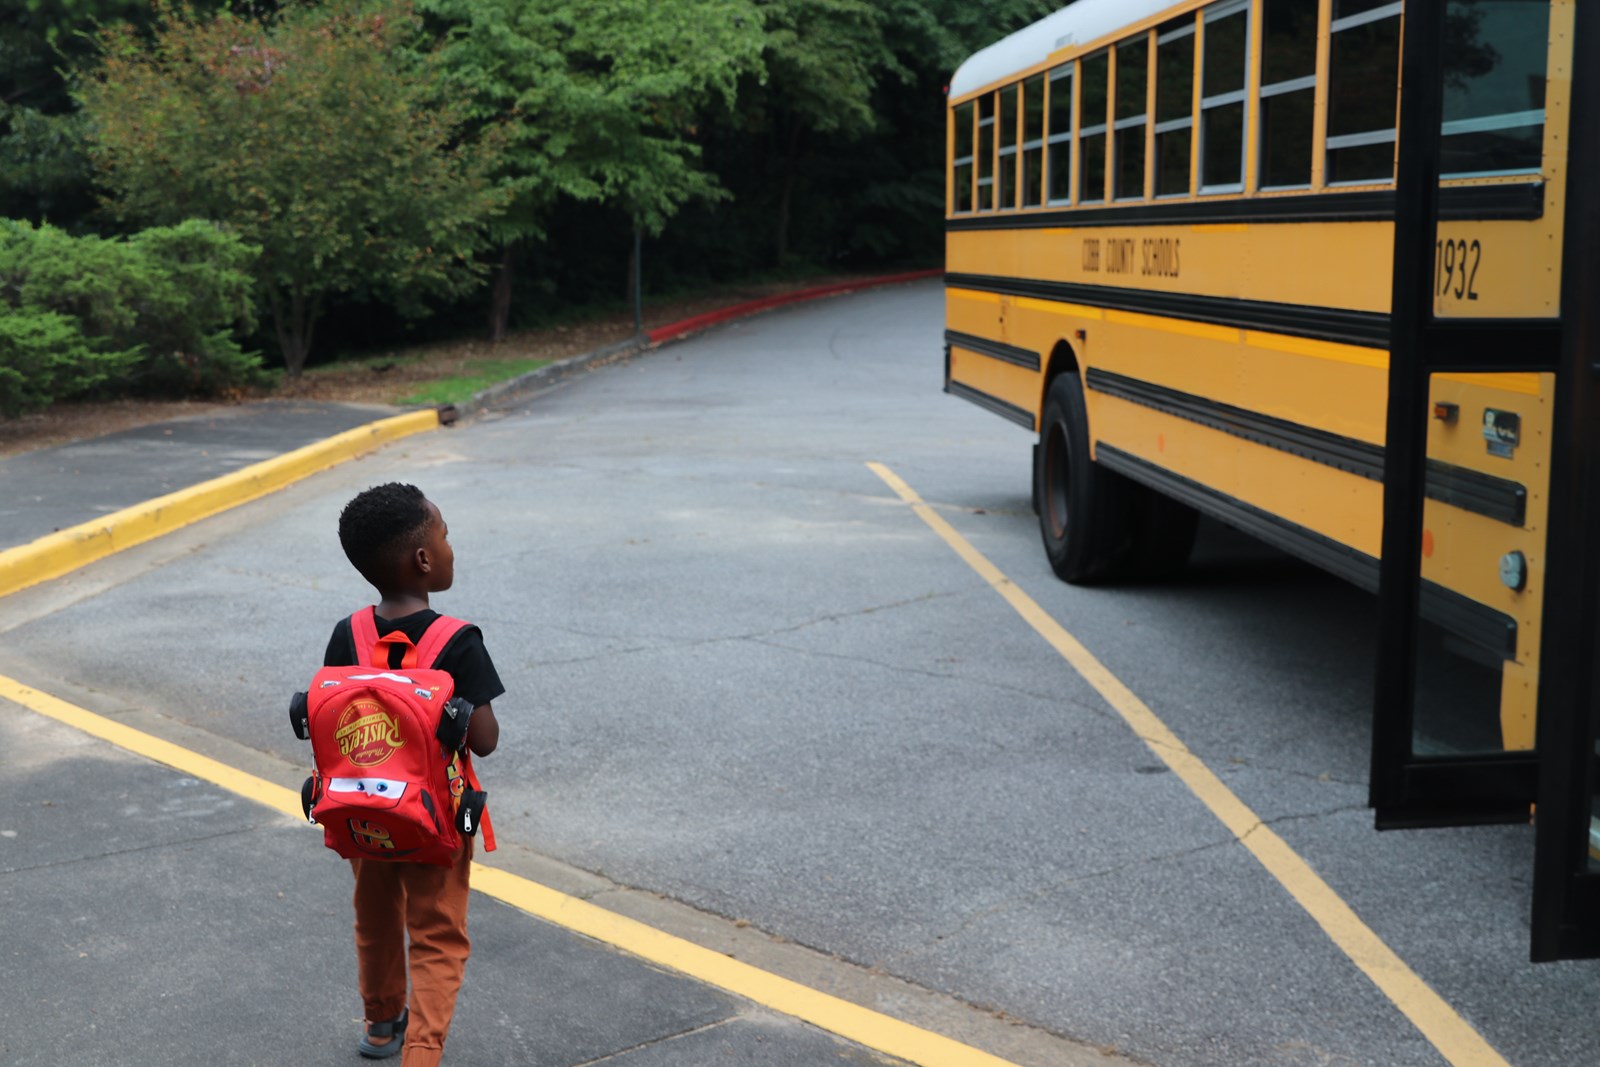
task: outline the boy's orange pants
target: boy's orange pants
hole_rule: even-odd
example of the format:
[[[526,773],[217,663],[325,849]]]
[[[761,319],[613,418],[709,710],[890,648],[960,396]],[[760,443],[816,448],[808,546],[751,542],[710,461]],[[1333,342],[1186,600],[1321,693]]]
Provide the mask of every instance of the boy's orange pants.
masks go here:
[[[393,1020],[407,1004],[408,959],[410,983],[409,1016],[400,1067],[438,1067],[470,949],[467,921],[472,840],[468,839],[452,867],[353,859],[355,933],[360,989],[368,1022]]]

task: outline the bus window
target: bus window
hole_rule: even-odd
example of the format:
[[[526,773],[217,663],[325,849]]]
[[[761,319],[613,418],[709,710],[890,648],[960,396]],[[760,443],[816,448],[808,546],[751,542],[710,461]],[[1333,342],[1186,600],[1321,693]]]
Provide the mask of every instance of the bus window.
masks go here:
[[[1394,178],[1398,77],[1402,3],[1379,3],[1374,0],[1333,0],[1326,168],[1328,183],[1391,182]]]
[[[1117,89],[1115,101],[1113,185],[1113,198],[1121,200],[1143,198],[1145,193],[1145,153],[1149,67],[1149,46],[1147,37],[1140,37],[1119,44],[1116,49],[1116,73]]]
[[[1191,191],[1191,150],[1193,130],[1193,83],[1195,64],[1195,23],[1192,17],[1165,28],[1158,36],[1156,65],[1155,190],[1157,196],[1186,195]]]
[[[1022,207],[1039,206],[1043,201],[1044,92],[1044,77],[1040,74],[1023,83],[1022,124]]]
[[[1050,72],[1048,130],[1048,197],[1051,204],[1068,203],[1071,198],[1071,162],[1073,123],[1073,64],[1066,64]]]
[[[1441,172],[1445,175],[1479,175],[1538,171],[1542,154],[1550,0],[1450,0],[1446,8],[1447,29],[1444,47],[1445,91]]]
[[[986,94],[979,98],[978,147],[977,153],[978,193],[978,211],[994,210],[995,205],[994,198],[995,94]]]
[[[1201,183],[1203,192],[1236,192],[1243,190],[1245,105],[1247,93],[1248,20],[1249,4],[1240,0],[1232,0],[1206,10],[1204,22],[1201,133]]]
[[[999,209],[1010,209],[1016,207],[1018,158],[1017,135],[1018,109],[1017,102],[1019,86],[1009,86],[999,92],[998,142],[999,146]]]
[[[974,105],[969,102],[959,106],[953,110],[954,135],[952,184],[953,188],[953,211],[957,213],[970,212],[973,208],[973,135]]]
[[[1106,183],[1109,53],[1102,52],[1081,62],[1082,75],[1079,143],[1080,188],[1078,199],[1080,203],[1097,202],[1105,200]]]
[[[1308,187],[1311,182],[1318,11],[1318,0],[1265,0],[1263,7],[1263,44],[1259,118],[1260,160],[1259,184],[1261,188]]]

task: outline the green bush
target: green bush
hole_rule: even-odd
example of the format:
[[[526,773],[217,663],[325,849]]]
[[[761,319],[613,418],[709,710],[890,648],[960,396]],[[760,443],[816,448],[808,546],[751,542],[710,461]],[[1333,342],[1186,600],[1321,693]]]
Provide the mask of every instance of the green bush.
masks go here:
[[[253,326],[250,269],[257,251],[209,223],[191,220],[176,226],[142,231],[125,240],[73,236],[53,227],[0,219],[0,414],[10,415],[117,385],[119,390],[172,395],[213,395],[255,384],[263,375],[257,355],[242,351],[231,330]]]
[[[125,370],[137,356],[133,353],[98,351],[85,336],[77,320],[55,312],[32,309],[0,308],[0,415],[13,416],[46,406],[59,397],[77,394],[101,384]]]
[[[253,267],[260,250],[208,223],[192,219],[176,226],[147,229],[135,234],[127,244],[151,266],[151,285],[144,291],[140,319],[140,338],[146,352],[140,372],[146,388],[166,393],[213,395],[260,383],[264,377],[259,353],[242,351],[233,330],[246,333],[254,328]]]

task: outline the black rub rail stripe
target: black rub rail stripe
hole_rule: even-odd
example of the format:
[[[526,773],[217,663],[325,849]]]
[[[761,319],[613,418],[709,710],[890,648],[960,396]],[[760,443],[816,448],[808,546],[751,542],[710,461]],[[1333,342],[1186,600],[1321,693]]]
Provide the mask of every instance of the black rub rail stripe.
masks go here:
[[[1384,450],[1377,445],[1284,420],[1093,367],[1086,372],[1088,388],[1375,481],[1384,480]],[[1429,458],[1425,476],[1426,495],[1433,499],[1520,528],[1526,519],[1527,490],[1522,484]]]
[[[965,289],[1114,309],[1382,349],[1389,344],[1389,318],[1388,314],[1341,309],[1162,292],[1151,290],[949,272],[945,279],[947,289]]]
[[[1328,222],[1392,221],[1395,213],[1395,194],[1391,189],[1360,192],[1222,199],[1122,206],[1078,208],[1003,214],[967,215],[946,221],[946,231],[997,230],[1175,224],[1199,225],[1245,223],[1282,224]],[[1442,221],[1495,220],[1530,221],[1544,216],[1545,186],[1540,181],[1504,185],[1449,187],[1441,190],[1440,217]]]
[[[1107,468],[1161,492],[1246,533],[1317,566],[1374,594],[1378,590],[1379,560],[1332,539],[1101,442],[1096,449],[1096,460]],[[1423,618],[1438,625],[1501,661],[1516,658],[1517,623],[1513,618],[1430,581],[1421,582],[1420,608]]]
[[[1526,520],[1527,490],[1522,484],[1434,459],[1427,459],[1425,474],[1425,493],[1432,499],[1521,528]]]
[[[1041,365],[1039,354],[1033,351],[958,331],[946,330],[944,336],[946,344],[993,358],[1037,372]]]
[[[1003,417],[1031,431],[1035,428],[1034,415],[1026,410],[960,382],[946,381],[945,393],[962,398]]]
[[[1375,481],[1383,480],[1383,450],[1376,445],[1309,427],[1093,367],[1086,374],[1086,384],[1092,390],[1191,421]]]

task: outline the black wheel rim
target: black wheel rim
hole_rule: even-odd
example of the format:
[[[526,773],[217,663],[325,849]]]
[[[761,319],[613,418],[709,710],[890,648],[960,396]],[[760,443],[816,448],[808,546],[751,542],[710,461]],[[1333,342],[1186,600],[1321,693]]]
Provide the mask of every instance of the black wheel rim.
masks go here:
[[[1043,506],[1041,510],[1046,520],[1048,530],[1053,540],[1059,541],[1065,538],[1068,519],[1068,460],[1064,426],[1059,422],[1053,422],[1050,427],[1046,440],[1043,477]]]

